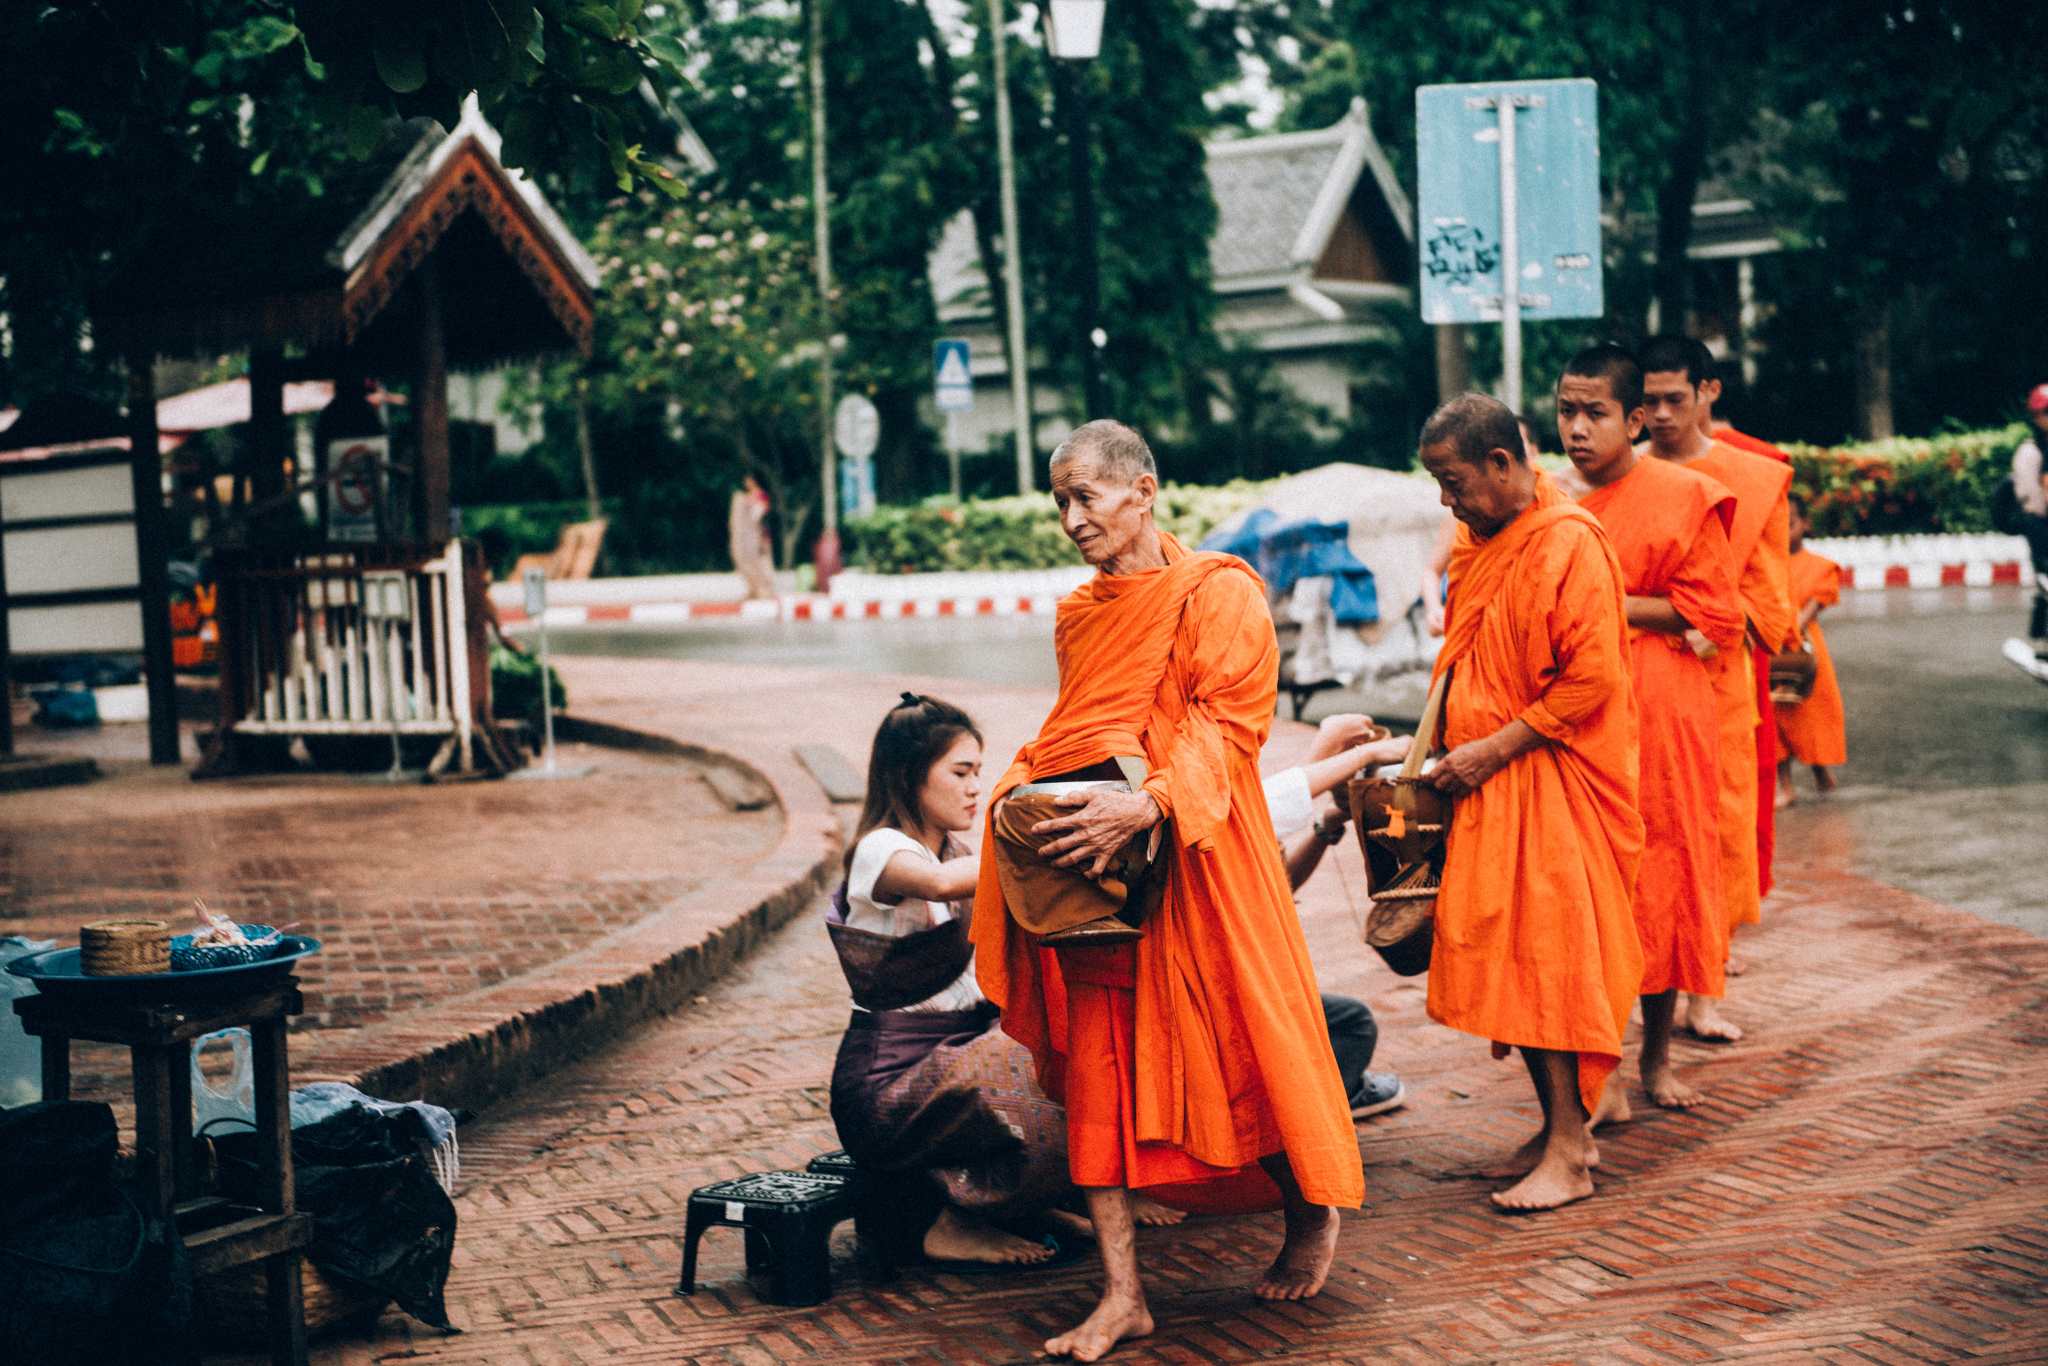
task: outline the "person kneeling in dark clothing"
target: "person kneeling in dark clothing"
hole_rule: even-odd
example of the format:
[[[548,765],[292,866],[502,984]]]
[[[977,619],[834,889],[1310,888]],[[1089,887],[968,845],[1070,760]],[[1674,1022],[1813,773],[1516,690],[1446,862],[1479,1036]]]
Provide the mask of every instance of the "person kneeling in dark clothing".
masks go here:
[[[1373,724],[1369,717],[1349,713],[1324,719],[1306,765],[1282,771],[1265,780],[1265,793],[1292,889],[1299,890],[1315,871],[1326,851],[1341,840],[1347,818],[1341,806],[1318,807],[1321,798],[1340,782],[1369,767],[1401,760],[1411,743],[1406,736],[1367,743]],[[1363,1001],[1323,992],[1321,998],[1328,1032],[1354,1118],[1365,1118],[1403,1106],[1406,1092],[1395,1073],[1368,1071],[1379,1035],[1371,1010]]]

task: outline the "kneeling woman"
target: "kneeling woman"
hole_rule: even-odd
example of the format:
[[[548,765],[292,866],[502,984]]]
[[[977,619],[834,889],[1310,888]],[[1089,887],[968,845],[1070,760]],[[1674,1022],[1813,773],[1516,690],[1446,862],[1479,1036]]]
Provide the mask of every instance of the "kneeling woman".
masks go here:
[[[828,917],[829,928],[856,1005],[831,1080],[831,1110],[842,1144],[864,1171],[921,1178],[944,1204],[922,1239],[925,1256],[938,1260],[1030,1265],[1052,1257],[1054,1249],[995,1227],[1020,1221],[1081,1233],[1086,1222],[1053,1207],[1070,1195],[1064,1113],[1036,1084],[1030,1053],[1001,1033],[998,1011],[977,988],[968,931],[979,860],[953,837],[974,825],[980,793],[981,735],[965,712],[945,702],[906,693],[877,729],[869,764],[866,800],[855,840],[846,857],[846,882]]]

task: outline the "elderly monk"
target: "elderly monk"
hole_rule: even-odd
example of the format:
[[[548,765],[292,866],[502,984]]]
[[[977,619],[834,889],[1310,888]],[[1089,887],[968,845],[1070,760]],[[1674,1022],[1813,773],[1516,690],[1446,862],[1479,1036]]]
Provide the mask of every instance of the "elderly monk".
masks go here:
[[[1578,503],[1601,521],[1623,570],[1632,682],[1639,707],[1640,805],[1646,840],[1634,894],[1634,917],[1643,953],[1641,1083],[1653,1102],[1667,1108],[1690,1108],[1704,1097],[1675,1076],[1669,1055],[1678,992],[1721,998],[1730,929],[1721,892],[1718,713],[1708,667],[1686,640],[1695,631],[1718,649],[1732,651],[1741,643],[1744,621],[1726,534],[1735,501],[1724,487],[1686,468],[1639,455],[1631,444],[1643,421],[1641,371],[1627,351],[1607,344],[1584,351],[1568,364],[1557,387],[1558,425],[1569,459],[1591,489]],[[1615,1122],[1629,1117],[1625,1090],[1611,1084],[1594,1122]]]
[[[1624,1031],[1644,970],[1630,903],[1645,835],[1637,807],[1637,745],[1621,569],[1597,518],[1567,500],[1523,451],[1514,415],[1492,398],[1464,393],[1440,407],[1421,433],[1421,459],[1461,527],[1450,567],[1449,618],[1436,673],[1450,672],[1441,739],[1448,749],[1431,774],[1435,786],[1457,798],[1436,912],[1427,1006],[1433,1020],[1494,1041],[1496,1056],[1520,1046],[1544,1115],[1544,1128],[1525,1150],[1535,1165],[1519,1183],[1491,1198],[1511,1211],[1554,1208],[1593,1193],[1590,1118],[1621,1055]]]
[[[1264,796],[1257,763],[1276,705],[1278,653],[1261,580],[1238,558],[1190,552],[1153,524],[1157,465],[1140,435],[1115,421],[1085,424],[1053,454],[1050,478],[1063,529],[1099,574],[1060,602],[1055,635],[1061,689],[1051,716],[995,786],[972,929],[981,988],[1003,1011],[1004,1028],[1032,1052],[1045,1090],[1066,1105],[1071,1178],[1084,1190],[1106,1270],[1103,1300],[1080,1326],[1045,1343],[1047,1353],[1091,1361],[1152,1327],[1134,1250],[1131,1191],[1201,1212],[1284,1208],[1286,1241],[1255,1293],[1266,1299],[1302,1299],[1321,1290],[1334,1254],[1340,1207],[1358,1207],[1363,1193],[1361,1158]]]
[[[1714,479],[1733,494],[1737,502],[1728,534],[1748,627],[1745,646],[1709,657],[1720,717],[1722,882],[1731,928],[1760,920],[1760,895],[1770,887],[1768,867],[1775,772],[1775,720],[1768,698],[1768,659],[1793,636],[1793,615],[1789,601],[1789,465],[1712,440],[1699,426],[1713,362],[1703,345],[1685,337],[1653,337],[1636,355],[1643,370],[1651,454]],[[1703,1041],[1732,1042],[1742,1037],[1740,1028],[1721,1018],[1714,998],[1693,996],[1687,999],[1685,1026]]]

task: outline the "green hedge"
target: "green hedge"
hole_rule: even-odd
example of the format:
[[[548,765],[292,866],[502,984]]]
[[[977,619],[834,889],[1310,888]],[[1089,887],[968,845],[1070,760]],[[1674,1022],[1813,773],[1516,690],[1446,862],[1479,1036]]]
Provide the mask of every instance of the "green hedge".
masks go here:
[[[1900,438],[1833,448],[1785,444],[1794,466],[1794,490],[1806,500],[1815,536],[1883,535],[1922,532],[1989,532],[1991,493],[1999,479],[2009,477],[2012,452],[2028,433],[2024,423],[2005,428],[1944,434],[1929,438]]]
[[[1082,564],[1078,551],[1059,529],[1053,500],[1047,493],[957,503],[941,496],[910,507],[882,507],[870,516],[845,522],[849,563],[878,572],[891,573],[1033,569]],[[1159,525],[1192,547],[1218,523],[1258,502],[1275,481],[1237,480],[1217,487],[1165,484],[1154,509]]]

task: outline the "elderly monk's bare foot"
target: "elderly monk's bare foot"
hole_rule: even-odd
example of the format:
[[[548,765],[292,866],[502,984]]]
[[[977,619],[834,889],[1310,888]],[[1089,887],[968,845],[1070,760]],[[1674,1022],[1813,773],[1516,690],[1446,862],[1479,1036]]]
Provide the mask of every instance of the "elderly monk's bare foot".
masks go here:
[[[1702,1092],[1678,1080],[1667,1060],[1660,1066],[1644,1066],[1642,1074],[1642,1086],[1656,1105],[1669,1109],[1690,1109],[1700,1104],[1706,1099]]]
[[[1173,1209],[1143,1197],[1133,1194],[1131,1202],[1133,1219],[1136,1224],[1149,1227],[1164,1227],[1176,1225],[1187,1217],[1186,1212]]]
[[[924,1255],[936,1261],[972,1262],[999,1265],[1032,1265],[1046,1260],[1053,1255],[1052,1249],[972,1220],[950,1206],[943,1210],[926,1234],[923,1243]]]
[[[1788,808],[1795,804],[1796,798],[1788,782],[1783,782],[1777,787],[1774,802],[1774,810],[1782,810]]]
[[[1520,1182],[1506,1191],[1495,1192],[1490,1198],[1498,1207],[1512,1211],[1539,1211],[1557,1208],[1592,1195],[1595,1189],[1588,1166],[1583,1157],[1552,1151]]]
[[[1045,1342],[1044,1353],[1050,1356],[1065,1356],[1077,1361],[1091,1362],[1103,1359],[1120,1341],[1149,1335],[1154,1329],[1153,1321],[1142,1295],[1113,1292],[1106,1295],[1094,1312],[1075,1329]]]
[[[1811,769],[1818,794],[1823,796],[1833,793],[1838,787],[1838,782],[1826,767],[1816,766]]]
[[[1286,1239],[1273,1264],[1253,1292],[1256,1297],[1268,1300],[1296,1300],[1310,1298],[1322,1290],[1334,1258],[1341,1221],[1339,1211],[1333,1207],[1306,1205],[1288,1212]]]
[[[1689,1000],[1689,1010],[1685,1023],[1685,1029],[1700,1041],[1730,1043],[1738,1041],[1744,1037],[1741,1028],[1720,1016],[1717,1001],[1710,997],[1692,996]]]

